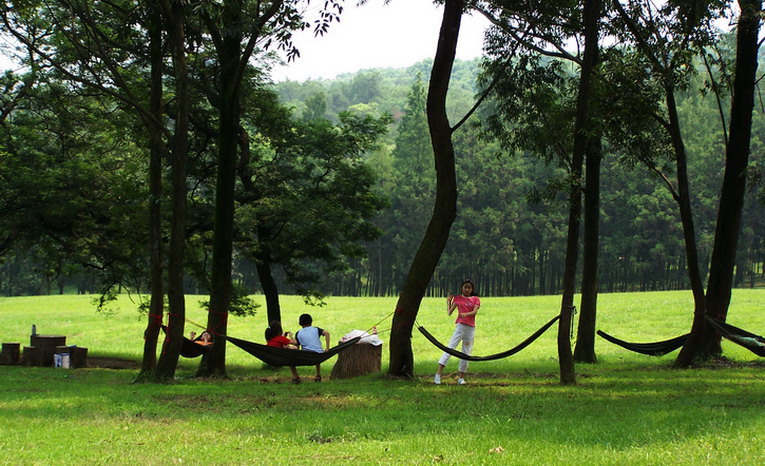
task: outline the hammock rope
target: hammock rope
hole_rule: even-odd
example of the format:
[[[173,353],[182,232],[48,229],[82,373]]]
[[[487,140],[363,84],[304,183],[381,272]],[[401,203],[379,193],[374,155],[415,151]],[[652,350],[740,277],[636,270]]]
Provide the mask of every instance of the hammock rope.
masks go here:
[[[417,328],[433,345],[445,352],[460,359],[468,361],[488,361],[500,359],[511,356],[521,351],[532,343],[544,333],[560,318],[562,314],[558,314],[548,322],[526,339],[516,346],[508,350],[495,354],[484,356],[477,356],[469,355],[447,346],[440,342],[422,326],[418,325]],[[564,312],[570,312],[570,310],[564,310]]]
[[[676,350],[684,345],[689,335],[685,334],[668,340],[650,343],[630,343],[610,335],[598,329],[597,334],[606,340],[612,343],[631,351],[646,355],[655,356],[662,356]]]

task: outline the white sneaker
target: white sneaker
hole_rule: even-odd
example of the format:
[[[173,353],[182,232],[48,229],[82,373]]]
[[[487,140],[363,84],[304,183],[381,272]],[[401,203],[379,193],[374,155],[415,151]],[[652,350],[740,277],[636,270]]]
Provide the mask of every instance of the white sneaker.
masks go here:
[[[457,383],[460,385],[465,385],[466,383],[466,381],[462,378],[458,378]]]
[[[441,376],[438,374],[437,373],[434,377],[434,384],[439,385],[441,384]]]

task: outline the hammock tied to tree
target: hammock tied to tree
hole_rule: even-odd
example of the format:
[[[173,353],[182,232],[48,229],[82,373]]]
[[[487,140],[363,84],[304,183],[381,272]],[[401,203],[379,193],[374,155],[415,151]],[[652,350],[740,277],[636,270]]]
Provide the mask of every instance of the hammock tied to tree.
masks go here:
[[[202,345],[195,342],[201,339],[202,335],[201,334],[193,340],[189,339],[184,336],[182,342],[180,352],[181,356],[188,358],[195,358],[205,354],[209,346]],[[164,332],[167,333],[167,329],[165,325],[160,326]]]
[[[256,343],[229,336],[225,338],[231,343],[267,364],[274,367],[291,366],[313,366],[321,363],[332,357],[341,351],[358,342],[361,337],[357,337],[329,349],[322,353],[302,350],[274,347]]]
[[[747,349],[761,357],[765,357],[765,337],[751,333],[721,321],[707,317],[707,321],[725,338]]]
[[[597,334],[606,340],[612,343],[622,347],[628,350],[642,354],[653,356],[662,356],[671,352],[683,346],[689,335],[685,334],[671,339],[652,343],[630,343],[612,336],[598,329]]]
[[[422,326],[417,327],[420,332],[434,345],[443,351],[462,360],[471,361],[488,361],[500,359],[511,356],[519,352],[528,346],[544,333],[560,318],[562,314],[558,314],[525,340],[513,348],[502,352],[486,356],[477,356],[469,355],[447,346],[440,342]],[[573,309],[568,309],[563,312],[572,312]]]
[[[721,336],[751,351],[761,357],[765,357],[765,337],[751,333],[739,328],[707,316],[706,320],[719,332]],[[685,344],[689,334],[685,334],[672,339],[653,343],[630,343],[614,337],[600,330],[596,333],[608,341],[631,351],[653,356],[662,356],[679,348]]]

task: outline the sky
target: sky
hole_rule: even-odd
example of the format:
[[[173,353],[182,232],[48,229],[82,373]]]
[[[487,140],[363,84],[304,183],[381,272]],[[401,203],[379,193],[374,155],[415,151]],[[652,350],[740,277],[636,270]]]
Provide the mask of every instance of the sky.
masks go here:
[[[356,7],[357,0],[345,0],[345,6],[340,22],[332,24],[327,35],[315,37],[312,31],[303,31],[293,37],[293,43],[300,51],[301,56],[285,66],[275,67],[272,76],[276,82],[287,80],[302,81],[310,79],[333,78],[339,74],[356,72],[362,69],[387,67],[398,68],[407,67],[426,58],[432,58],[435,52],[443,9],[433,4],[431,0],[391,0],[388,5],[384,5],[384,0],[368,0],[367,5]],[[483,32],[489,22],[482,16],[463,16],[456,58],[470,59],[481,55]],[[319,7],[323,2],[311,2]]]

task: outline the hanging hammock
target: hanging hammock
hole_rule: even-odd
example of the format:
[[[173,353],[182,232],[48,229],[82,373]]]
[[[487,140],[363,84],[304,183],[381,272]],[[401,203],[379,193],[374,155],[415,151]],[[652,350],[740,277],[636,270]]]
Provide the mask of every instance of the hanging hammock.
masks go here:
[[[721,321],[707,317],[707,321],[725,338],[747,349],[761,357],[765,357],[765,337],[751,333]]]
[[[449,347],[440,342],[422,326],[418,326],[418,330],[433,344],[440,349],[445,352],[460,359],[468,361],[488,361],[500,359],[511,356],[519,352],[533,342],[554,324],[562,315],[558,314],[552,319],[533,334],[525,340],[515,347],[500,353],[484,356],[472,356]]]
[[[180,351],[181,356],[188,358],[195,358],[200,356],[204,354],[207,350],[210,345],[202,345],[195,342],[201,339],[201,335],[194,339],[194,340],[184,337],[183,338]],[[167,333],[166,326],[162,325],[161,327],[164,332]]]
[[[598,329],[597,334],[608,341],[631,351],[652,356],[661,356],[669,353],[683,346],[689,335],[685,334],[668,340],[651,343],[630,343],[612,336]]]
[[[359,341],[361,337],[356,337],[330,349],[322,353],[302,350],[274,347],[247,341],[229,336],[225,338],[233,344],[269,365],[274,367],[289,366],[313,366],[321,363],[343,350]]]

